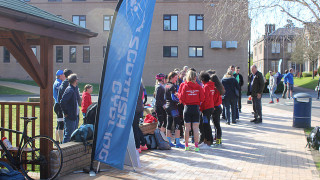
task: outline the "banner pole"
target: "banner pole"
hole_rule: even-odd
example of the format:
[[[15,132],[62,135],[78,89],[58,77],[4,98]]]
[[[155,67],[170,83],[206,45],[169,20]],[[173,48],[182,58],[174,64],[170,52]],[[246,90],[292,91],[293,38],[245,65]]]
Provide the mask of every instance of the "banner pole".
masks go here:
[[[101,78],[99,93],[98,99],[98,103],[96,113],[95,125],[93,138],[93,142],[91,158],[90,169],[89,176],[95,176],[93,165],[95,155],[96,143],[96,139],[98,130],[99,118],[101,102],[103,89],[103,86],[105,78],[105,74],[108,58],[111,41],[113,33],[114,27],[118,12],[123,1],[124,0],[119,0],[119,1],[115,10],[113,20],[112,18],[111,30],[108,39],[105,56],[104,59],[104,64],[102,73]],[[99,164],[100,166],[100,161]]]
[[[127,151],[131,162],[132,168],[133,166],[133,171],[136,172],[136,170],[133,163],[131,155],[130,155],[128,147],[127,146]]]

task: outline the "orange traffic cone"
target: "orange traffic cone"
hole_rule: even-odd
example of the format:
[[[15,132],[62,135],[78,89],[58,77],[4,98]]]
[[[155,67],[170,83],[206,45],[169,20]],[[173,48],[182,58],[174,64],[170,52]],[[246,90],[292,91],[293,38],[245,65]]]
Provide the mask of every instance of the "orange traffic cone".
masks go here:
[[[252,98],[253,97],[249,96],[247,102],[247,104],[252,104]]]

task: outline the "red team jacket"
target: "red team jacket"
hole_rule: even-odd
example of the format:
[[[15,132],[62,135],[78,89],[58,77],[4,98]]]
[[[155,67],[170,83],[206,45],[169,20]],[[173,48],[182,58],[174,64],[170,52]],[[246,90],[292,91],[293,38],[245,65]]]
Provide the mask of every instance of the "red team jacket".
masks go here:
[[[181,88],[180,86],[179,91],[181,89],[179,96],[180,96],[180,102],[185,105],[199,105],[203,102],[205,97],[204,96],[204,92],[201,86],[196,83],[191,82],[186,82]]]
[[[83,92],[82,97],[82,99],[81,108],[82,106],[81,111],[84,113],[86,113],[88,106],[90,106],[92,103],[91,98],[91,94],[87,92]]]
[[[214,91],[213,99],[214,103],[214,106],[218,106],[222,104],[222,99],[220,93],[215,86]]]
[[[215,104],[214,101],[214,97],[213,99],[215,91],[214,88],[215,90],[215,83],[211,81],[210,81],[206,83],[203,88],[205,97],[204,101],[201,105],[200,107],[200,111],[206,110],[207,109],[214,108]]]

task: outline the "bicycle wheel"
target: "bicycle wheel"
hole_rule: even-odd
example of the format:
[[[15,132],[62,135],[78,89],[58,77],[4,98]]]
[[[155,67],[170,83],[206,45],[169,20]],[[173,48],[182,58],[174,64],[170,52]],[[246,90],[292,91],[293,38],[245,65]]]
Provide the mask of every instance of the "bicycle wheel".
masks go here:
[[[49,137],[39,135],[41,136],[36,136],[28,140],[24,145],[21,152],[20,156],[20,160],[21,164],[20,167],[25,176],[29,179],[53,179],[57,177],[60,172],[62,167],[63,159],[62,152],[58,143]],[[44,152],[45,147],[49,147],[49,152]]]

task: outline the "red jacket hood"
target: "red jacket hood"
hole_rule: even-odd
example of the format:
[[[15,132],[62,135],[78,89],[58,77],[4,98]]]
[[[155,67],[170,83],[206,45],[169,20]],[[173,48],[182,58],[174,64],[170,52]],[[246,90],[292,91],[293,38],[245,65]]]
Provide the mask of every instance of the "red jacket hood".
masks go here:
[[[200,103],[204,101],[204,92],[201,86],[196,83],[190,82],[188,82],[183,85],[180,95],[180,102],[184,104],[185,105],[200,105]]]

